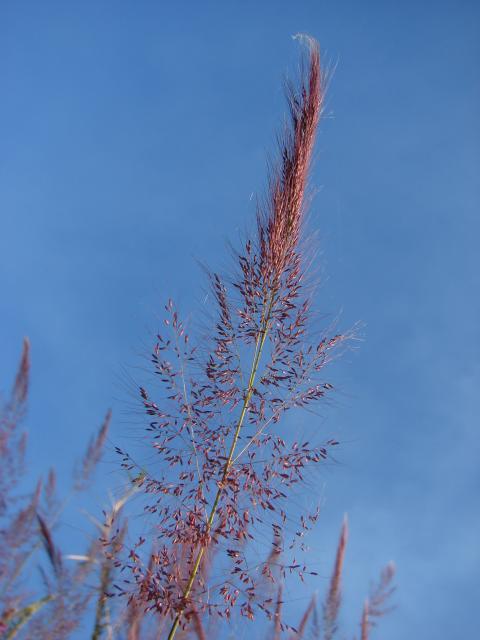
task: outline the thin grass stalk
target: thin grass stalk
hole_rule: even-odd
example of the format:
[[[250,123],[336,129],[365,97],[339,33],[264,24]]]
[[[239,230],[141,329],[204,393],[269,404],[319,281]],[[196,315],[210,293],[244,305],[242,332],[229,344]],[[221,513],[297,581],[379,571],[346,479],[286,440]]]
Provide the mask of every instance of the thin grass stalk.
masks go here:
[[[33,616],[45,605],[49,602],[54,599],[55,595],[48,595],[26,606],[18,612],[16,614],[17,620],[9,629],[4,636],[5,640],[9,640],[13,639],[23,626],[28,623]]]
[[[191,601],[203,579],[203,568],[210,549],[224,538],[233,541],[234,548],[225,549],[231,577],[217,586],[226,606],[221,615],[228,617],[241,591],[247,598],[240,606],[240,614],[252,619],[256,595],[255,569],[248,568],[242,549],[253,523],[250,509],[268,512],[274,538],[288,517],[277,501],[287,500],[285,489],[302,480],[304,466],[324,460],[332,440],[321,447],[309,447],[309,442],[297,443],[263,432],[291,407],[304,407],[324,397],[333,386],[319,378],[332,350],[345,336],[308,340],[303,338],[309,318],[311,296],[305,288],[302,237],[305,192],[316,129],[323,104],[323,84],[317,44],[308,37],[309,57],[298,87],[287,86],[290,120],[280,138],[279,161],[271,168],[267,201],[257,206],[256,232],[238,253],[234,278],[228,291],[218,274],[209,274],[219,316],[206,351],[189,345],[185,328],[170,300],[165,308],[169,316],[164,322],[173,331],[174,340],[158,334],[151,359],[164,391],[161,404],[141,385],[138,392],[149,421],[147,431],[152,434],[153,447],[166,465],[159,478],[148,475],[145,493],[167,496],[175,506],[158,498],[146,508],[159,517],[157,532],[160,539],[173,543],[170,549],[166,543],[153,557],[155,568],[151,576],[143,570],[142,552],[136,550],[146,541],[141,536],[129,555],[128,568],[132,570],[141,600],[151,609],[169,617],[167,640],[173,640],[179,627],[187,629],[195,610],[211,614],[211,605],[200,597],[198,604]],[[240,446],[248,426],[253,428],[255,445],[269,451],[261,473],[242,461],[255,457],[248,446]],[[196,363],[206,378],[190,378],[191,397],[187,390],[184,362]],[[241,361],[237,367],[237,339],[249,350],[244,383]],[[127,471],[139,466],[128,453],[116,448]],[[316,522],[319,510],[301,519],[302,532]],[[189,548],[188,565],[179,564],[178,549]],[[271,618],[271,599],[256,603]],[[237,407],[238,414],[232,420],[230,409]],[[290,567],[301,575],[301,564]],[[128,595],[129,586],[121,592]]]
[[[95,617],[93,630],[91,640],[99,640],[102,636],[104,629],[109,625],[106,619],[108,614],[107,597],[107,593],[111,584],[115,566],[115,558],[120,548],[127,530],[126,522],[118,531],[112,533],[115,522],[119,517],[125,504],[138,489],[138,481],[123,494],[113,505],[110,511],[106,515],[104,524],[99,526],[101,533],[101,539],[106,548],[105,554],[101,565],[99,591],[95,609]]]
[[[363,608],[361,622],[361,640],[368,640],[369,636],[369,604],[368,600],[366,600]]]
[[[208,640],[203,626],[198,611],[194,610],[192,615],[193,621],[193,628],[198,640]]]
[[[274,303],[275,294],[272,291],[266,314],[263,314],[263,323],[257,339],[247,388],[244,400],[231,445],[228,457],[223,469],[222,478],[213,503],[207,522],[207,533],[210,533],[221,496],[224,489],[224,484],[226,480],[233,461],[235,451],[243,424],[254,389],[254,385],[267,335],[270,323],[272,310]],[[209,544],[202,545],[199,550],[186,587],[183,594],[183,600],[186,601],[192,590],[205,552]],[[178,612],[172,625],[168,636],[168,640],[173,640],[181,620],[185,607]]]
[[[340,536],[337,548],[336,556],[328,593],[324,607],[324,640],[332,640],[337,630],[337,620],[341,602],[341,584],[342,572],[348,536],[348,521],[346,515],[343,522]]]
[[[93,632],[91,636],[92,640],[99,640],[101,637],[104,629],[106,625],[105,621],[106,615],[107,605],[105,593],[111,581],[112,568],[110,561],[105,561],[102,566],[100,580],[100,591],[99,596],[97,599],[94,626]]]
[[[274,623],[273,636],[272,640],[281,640],[282,623],[283,591],[283,586],[281,583],[278,589],[276,605],[274,616]]]
[[[311,617],[315,610],[316,604],[316,597],[317,596],[313,595],[301,619],[296,632],[292,637],[292,640],[301,640],[304,636],[305,631],[308,623]]]
[[[391,562],[382,570],[379,581],[371,590],[370,596],[365,601],[360,622],[361,634],[361,640],[368,640],[370,635],[370,630],[375,624],[375,620],[381,617],[393,609],[388,603],[396,588],[391,585],[395,574],[395,565]]]

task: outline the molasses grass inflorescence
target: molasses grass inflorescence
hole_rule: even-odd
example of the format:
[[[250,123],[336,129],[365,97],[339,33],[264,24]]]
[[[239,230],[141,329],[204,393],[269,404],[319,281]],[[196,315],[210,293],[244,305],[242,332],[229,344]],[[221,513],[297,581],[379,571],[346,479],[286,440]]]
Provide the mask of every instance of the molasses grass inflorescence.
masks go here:
[[[157,336],[151,359],[158,383],[153,391],[141,386],[138,393],[149,421],[147,428],[159,460],[142,478],[142,487],[149,498],[146,510],[154,516],[154,552],[143,555],[139,548],[145,541],[142,537],[130,553],[129,565],[137,585],[137,594],[130,586],[119,587],[153,611],[172,620],[169,637],[173,638],[179,626],[194,624],[197,616],[210,612],[229,618],[235,604],[243,615],[252,619],[258,608],[273,616],[276,604],[260,585],[266,579],[276,579],[268,562],[254,563],[248,544],[261,527],[268,527],[274,545],[282,546],[280,533],[292,519],[289,513],[289,490],[304,479],[305,468],[325,460],[333,440],[311,445],[278,425],[282,415],[294,408],[307,408],[324,399],[333,387],[322,375],[335,350],[351,335],[337,334],[311,338],[312,290],[308,285],[304,230],[307,185],[316,132],[324,101],[324,81],[317,42],[307,37],[308,50],[298,85],[288,84],[289,121],[279,139],[278,162],[270,169],[268,195],[258,208],[256,230],[236,255],[235,277],[227,279],[216,273],[209,274],[216,312],[211,335],[195,344],[171,301],[166,305],[165,331]],[[289,550],[293,550],[318,516],[318,510],[301,516]],[[279,573],[295,572],[302,576],[310,571],[304,563],[295,558],[279,567]],[[139,470],[129,453],[118,449],[127,470]]]

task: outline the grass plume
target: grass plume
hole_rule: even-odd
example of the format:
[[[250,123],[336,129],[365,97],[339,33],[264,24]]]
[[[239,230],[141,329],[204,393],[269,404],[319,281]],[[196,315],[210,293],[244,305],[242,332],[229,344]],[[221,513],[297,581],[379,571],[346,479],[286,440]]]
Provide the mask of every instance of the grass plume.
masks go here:
[[[232,273],[207,272],[213,304],[207,334],[192,334],[172,301],[166,303],[164,324],[152,343],[150,362],[155,383],[138,385],[138,400],[146,418],[145,431],[154,462],[143,468],[124,448],[116,447],[128,476],[128,487],[96,523],[87,547],[65,555],[57,543],[63,506],[54,469],[49,471],[45,484],[39,479],[29,495],[18,495],[17,485],[24,471],[25,437],[22,431],[29,391],[30,345],[26,338],[12,391],[0,411],[0,633],[2,638],[62,640],[80,632],[94,640],[204,640],[219,637],[237,615],[252,620],[262,611],[268,639],[297,640],[307,637],[332,640],[338,631],[342,576],[347,540],[347,520],[342,526],[333,569],[320,613],[316,596],[309,599],[296,627],[285,621],[287,580],[319,575],[310,568],[304,537],[320,517],[318,504],[301,511],[292,505],[292,496],[303,488],[311,471],[321,467],[338,441],[323,435],[313,417],[308,419],[305,436],[286,418],[296,410],[311,410],[327,401],[335,389],[325,375],[332,360],[350,341],[353,334],[318,325],[315,309],[306,215],[309,202],[309,180],[316,135],[325,100],[325,81],[317,41],[301,35],[304,51],[298,80],[286,84],[288,119],[277,140],[276,160],[269,164],[266,194],[258,203],[253,228],[235,252]],[[71,497],[89,488],[107,442],[111,419],[109,411],[75,471]],[[387,566],[366,602],[361,617],[361,640],[367,640],[377,618],[388,611],[386,604],[392,594],[393,566]],[[127,528],[126,504],[134,494],[143,505],[141,537]],[[26,590],[35,556],[43,583]],[[124,600],[112,601],[114,591]]]

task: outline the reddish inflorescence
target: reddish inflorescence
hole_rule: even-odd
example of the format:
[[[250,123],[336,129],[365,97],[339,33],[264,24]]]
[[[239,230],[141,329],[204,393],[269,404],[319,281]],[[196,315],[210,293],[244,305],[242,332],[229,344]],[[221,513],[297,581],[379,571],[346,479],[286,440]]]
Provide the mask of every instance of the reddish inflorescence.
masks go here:
[[[308,510],[292,500],[308,479],[310,471],[326,460],[337,441],[323,439],[314,420],[300,427],[285,418],[296,409],[310,409],[327,399],[334,386],[324,378],[325,367],[351,335],[313,327],[312,291],[305,239],[306,192],[316,130],[323,107],[324,86],[317,43],[307,37],[308,50],[299,84],[286,87],[291,116],[279,143],[279,158],[270,173],[267,197],[258,207],[255,231],[236,254],[233,278],[209,272],[212,307],[211,327],[205,336],[191,341],[172,301],[165,306],[165,328],[157,335],[150,359],[156,384],[139,386],[142,416],[147,415],[146,435],[154,460],[143,467],[128,453],[117,448],[130,475],[127,486],[103,513],[103,523],[92,517],[96,530],[83,553],[63,553],[55,540],[66,502],[59,499],[54,470],[28,494],[20,493],[26,441],[21,429],[27,408],[30,362],[30,343],[25,339],[18,372],[9,400],[0,403],[0,637],[10,639],[60,640],[85,632],[92,640],[117,637],[129,640],[188,638],[203,640],[220,637],[222,620],[230,621],[235,611],[252,620],[259,610],[267,616],[266,630],[271,640],[313,638],[331,640],[338,635],[338,621],[342,600],[342,574],[347,542],[347,521],[342,527],[328,589],[321,610],[312,596],[294,628],[284,621],[284,596],[289,575],[317,575],[305,557],[304,534],[316,523],[320,510],[308,500]],[[377,618],[387,613],[395,567],[387,565],[365,603],[360,622],[361,640],[367,640]],[[71,496],[90,486],[108,437],[110,410],[76,470]],[[133,496],[142,497],[150,528],[141,517],[143,536],[131,544],[138,520],[129,527],[124,508]],[[115,591],[129,600],[112,600]],[[39,566],[41,582],[31,578]]]
[[[288,409],[309,407],[325,398],[333,386],[323,379],[323,371],[335,350],[348,336],[342,334],[322,336],[313,342],[308,335],[312,316],[310,288],[306,286],[305,257],[303,238],[306,187],[316,132],[324,97],[318,45],[309,39],[309,55],[298,87],[287,87],[290,110],[289,124],[281,139],[279,161],[271,171],[267,201],[258,209],[256,234],[247,239],[237,257],[236,276],[227,280],[216,273],[210,273],[211,290],[217,308],[212,335],[198,345],[192,344],[172,302],[166,304],[165,332],[157,336],[151,360],[159,385],[152,391],[140,386],[139,394],[149,420],[148,431],[159,461],[142,477],[143,489],[150,498],[145,509],[154,516],[156,551],[149,554],[147,562],[138,548],[130,550],[130,565],[142,603],[153,611],[173,617],[175,628],[205,610],[229,617],[234,605],[238,605],[241,613],[251,619],[257,607],[272,615],[276,606],[270,597],[261,598],[263,580],[274,578],[269,563],[254,563],[246,545],[260,527],[269,526],[274,544],[281,547],[281,533],[289,517],[288,496],[293,486],[303,480],[305,469],[324,460],[334,440],[315,445],[298,439],[290,431],[281,431],[278,422]],[[295,541],[317,520],[318,511],[302,515]],[[309,573],[303,562],[294,561],[281,565],[281,572]],[[128,453],[120,450],[125,468],[132,470],[137,467]],[[205,562],[221,568],[210,581]]]

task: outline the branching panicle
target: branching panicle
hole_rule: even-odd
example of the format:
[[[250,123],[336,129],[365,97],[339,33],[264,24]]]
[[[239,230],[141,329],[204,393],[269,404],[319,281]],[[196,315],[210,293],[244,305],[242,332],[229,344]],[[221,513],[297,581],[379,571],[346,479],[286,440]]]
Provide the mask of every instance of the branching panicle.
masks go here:
[[[378,582],[371,590],[369,598],[365,601],[360,624],[361,630],[361,640],[368,640],[370,636],[370,631],[376,625],[376,620],[393,609],[388,604],[396,588],[392,585],[395,572],[395,564],[389,563],[382,571]]]
[[[322,609],[317,607],[315,595],[307,602],[296,628],[283,620],[287,578],[317,576],[306,559],[304,537],[320,517],[317,503],[300,512],[291,497],[307,482],[310,471],[321,467],[338,441],[320,435],[317,423],[300,426],[282,419],[299,408],[310,411],[327,401],[334,387],[323,375],[327,366],[353,336],[314,325],[315,311],[307,257],[305,216],[308,202],[308,183],[317,127],[322,113],[325,88],[318,45],[311,37],[301,37],[309,45],[298,83],[287,84],[288,120],[278,140],[278,159],[270,165],[266,197],[257,207],[254,229],[234,255],[233,277],[208,271],[212,302],[208,333],[191,338],[172,300],[165,305],[164,325],[155,338],[150,361],[156,384],[138,386],[138,395],[153,460],[141,467],[128,452],[116,447],[128,476],[127,488],[112,503],[101,522],[92,517],[97,530],[84,553],[63,554],[56,543],[62,504],[57,496],[56,474],[50,469],[45,485],[39,480],[32,494],[20,497],[14,490],[22,473],[26,437],[19,430],[25,415],[29,385],[30,347],[26,338],[10,398],[0,409],[0,636],[57,640],[73,636],[91,613],[87,630],[92,640],[116,637],[127,640],[217,638],[219,621],[230,621],[236,612],[252,621],[261,610],[273,640],[310,638],[334,639],[341,605],[341,580],[347,540],[347,520],[343,523],[332,574]],[[375,619],[387,612],[386,603],[392,593],[393,565],[388,565],[365,604],[361,619],[361,640],[367,640]],[[91,440],[74,479],[74,491],[87,489],[106,443],[111,417],[109,410],[96,436]],[[132,494],[138,494],[153,526],[135,541],[122,511]],[[29,559],[42,552],[41,574],[43,589],[40,598],[22,587]],[[111,599],[115,592],[128,598],[117,607]],[[266,544],[267,551],[258,553],[259,544]]]
[[[271,616],[275,607],[271,598],[262,599],[258,586],[262,573],[252,561],[246,545],[259,527],[271,527],[275,540],[287,520],[289,490],[304,480],[305,469],[326,459],[331,441],[313,444],[282,432],[277,425],[286,410],[308,407],[321,400],[334,388],[323,377],[323,370],[337,346],[349,337],[345,335],[323,336],[315,342],[308,337],[312,313],[311,291],[306,288],[302,238],[304,230],[305,196],[316,131],[324,99],[318,44],[309,40],[308,60],[298,86],[287,86],[290,121],[281,139],[278,162],[270,172],[267,203],[258,209],[256,235],[247,240],[237,258],[238,276],[232,281],[212,272],[209,279],[216,308],[212,334],[195,347],[171,300],[166,306],[165,331],[157,336],[151,359],[160,389],[153,392],[142,386],[139,390],[158,463],[146,475],[142,486],[149,499],[145,511],[154,515],[158,550],[150,559],[146,571],[139,548],[131,549],[129,565],[145,605],[174,619],[169,638],[173,638],[178,627],[194,621],[195,616],[212,611],[228,618],[234,603],[250,619],[258,607]],[[213,588],[202,570],[211,549],[216,549],[216,563],[226,577]],[[316,522],[318,511],[300,518],[299,528],[288,547],[293,554],[305,532]],[[308,568],[293,558],[281,566],[280,573],[296,572],[302,579]],[[119,450],[127,471],[137,466],[129,454]]]

